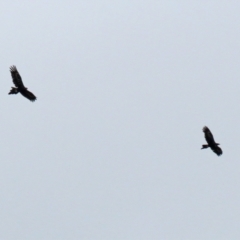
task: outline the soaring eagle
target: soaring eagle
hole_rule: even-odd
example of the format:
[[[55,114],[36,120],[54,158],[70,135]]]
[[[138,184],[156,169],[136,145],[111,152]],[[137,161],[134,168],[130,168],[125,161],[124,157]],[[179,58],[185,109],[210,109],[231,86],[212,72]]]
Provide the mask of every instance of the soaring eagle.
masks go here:
[[[13,86],[9,93],[10,94],[17,94],[19,92],[25,97],[31,101],[35,101],[37,99],[35,95],[31,92],[27,90],[27,89],[24,85],[21,78],[20,74],[18,72],[16,67],[11,65],[10,70],[13,81],[14,85],[15,83],[16,88],[14,87]]]
[[[206,127],[203,127],[203,131],[205,135],[205,138],[208,144],[206,145],[202,145],[202,149],[210,147],[212,150],[214,152],[219,156],[223,153],[221,149],[218,145],[221,145],[218,143],[216,143],[212,134],[208,127],[204,126]]]

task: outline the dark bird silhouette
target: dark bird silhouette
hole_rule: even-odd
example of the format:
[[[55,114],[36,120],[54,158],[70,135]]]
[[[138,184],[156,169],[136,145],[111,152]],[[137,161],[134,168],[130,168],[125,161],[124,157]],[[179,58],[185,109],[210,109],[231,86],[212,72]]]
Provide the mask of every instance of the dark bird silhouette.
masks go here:
[[[203,131],[205,135],[205,138],[208,144],[204,145],[203,144],[201,149],[204,149],[210,147],[212,150],[214,152],[219,156],[223,153],[221,149],[218,145],[221,145],[218,143],[216,143],[212,134],[208,127],[204,126],[206,127],[203,127]]]
[[[19,92],[25,97],[31,101],[35,101],[37,99],[35,95],[31,92],[27,90],[27,89],[24,85],[21,78],[20,74],[18,72],[16,67],[15,66],[11,66],[10,69],[11,74],[13,81],[13,82],[16,87],[12,87],[12,88],[9,93],[10,94],[17,94]]]

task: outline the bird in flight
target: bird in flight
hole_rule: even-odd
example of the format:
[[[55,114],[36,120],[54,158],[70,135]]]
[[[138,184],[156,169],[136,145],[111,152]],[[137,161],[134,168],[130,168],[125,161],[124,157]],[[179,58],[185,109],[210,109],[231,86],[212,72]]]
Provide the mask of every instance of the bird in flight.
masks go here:
[[[219,156],[223,153],[221,148],[217,145],[221,145],[218,143],[216,143],[212,134],[208,127],[204,126],[206,127],[203,127],[203,131],[205,135],[205,138],[208,144],[202,145],[202,148],[200,149],[204,149],[210,147],[212,150],[214,152]]]
[[[12,88],[9,93],[10,94],[16,94],[20,92],[22,95],[31,101],[35,101],[37,99],[36,96],[25,87],[22,81],[20,74],[19,74],[17,69],[16,66],[11,66],[10,69],[11,74],[13,81],[13,82],[16,87],[12,87]]]

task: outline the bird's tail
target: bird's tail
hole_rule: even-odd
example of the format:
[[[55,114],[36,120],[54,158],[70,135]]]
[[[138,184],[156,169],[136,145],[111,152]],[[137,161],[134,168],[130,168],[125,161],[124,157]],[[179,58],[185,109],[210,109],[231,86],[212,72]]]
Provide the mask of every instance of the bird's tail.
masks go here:
[[[200,149],[204,149],[209,147],[209,145],[202,145],[202,148]]]
[[[10,94],[17,94],[19,92],[18,89],[19,88],[15,88],[13,86],[9,93]]]

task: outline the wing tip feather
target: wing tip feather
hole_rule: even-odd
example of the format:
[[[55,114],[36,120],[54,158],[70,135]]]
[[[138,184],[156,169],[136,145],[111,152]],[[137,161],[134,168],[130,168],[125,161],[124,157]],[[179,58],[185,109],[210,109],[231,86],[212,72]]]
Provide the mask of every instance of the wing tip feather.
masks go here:
[[[204,131],[202,132],[204,132],[208,131],[208,127],[206,126],[204,126],[202,130]]]
[[[10,66],[10,71],[12,72],[13,71],[17,71],[17,69],[15,65],[11,65],[13,66]]]

